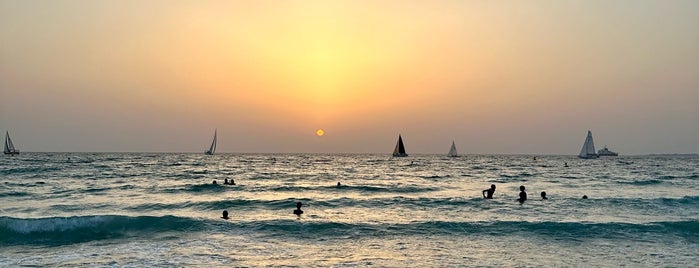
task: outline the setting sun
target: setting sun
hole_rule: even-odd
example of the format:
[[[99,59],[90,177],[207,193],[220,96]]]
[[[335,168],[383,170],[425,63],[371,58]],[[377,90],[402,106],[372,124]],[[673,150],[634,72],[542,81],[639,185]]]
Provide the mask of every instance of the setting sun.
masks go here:
[[[319,137],[323,136],[325,132],[324,131],[323,129],[319,129],[316,131],[316,135]]]

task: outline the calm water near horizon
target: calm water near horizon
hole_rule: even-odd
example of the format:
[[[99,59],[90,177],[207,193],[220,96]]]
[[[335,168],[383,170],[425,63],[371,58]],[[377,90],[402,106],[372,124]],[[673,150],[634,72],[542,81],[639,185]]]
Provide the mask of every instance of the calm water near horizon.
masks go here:
[[[400,159],[381,154],[219,154],[215,155],[162,153],[26,153],[13,157],[0,157],[0,267],[71,267],[164,266],[187,267],[254,266],[312,266],[439,267],[447,266],[530,267],[590,266],[595,267],[699,267],[699,156],[627,156],[586,160],[571,156],[536,156],[472,155],[456,158],[434,155],[416,155]],[[493,200],[484,200],[480,192],[494,183],[497,187]],[[526,186],[529,200],[521,205],[516,201],[520,185]],[[291,213],[299,200],[305,213],[299,218]],[[231,220],[220,219],[222,210],[230,211]],[[224,179],[235,179],[236,185],[222,185]],[[539,192],[546,191],[550,200],[541,200]]]

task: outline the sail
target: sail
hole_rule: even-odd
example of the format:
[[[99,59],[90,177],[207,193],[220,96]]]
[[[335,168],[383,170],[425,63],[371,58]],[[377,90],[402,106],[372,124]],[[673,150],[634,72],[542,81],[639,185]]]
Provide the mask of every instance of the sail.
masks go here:
[[[209,149],[210,150],[205,151],[205,154],[209,155],[213,155],[215,153],[217,142],[217,130],[215,130],[215,132],[212,143]]]
[[[597,155],[594,146],[594,144],[592,136],[591,131],[588,130],[588,133],[580,153],[578,157],[585,158],[597,158]]]
[[[6,137],[4,145],[4,154],[11,154],[9,155],[19,154],[19,150],[16,150],[9,135],[9,132],[6,131]]]
[[[398,140],[395,148],[393,154],[393,156],[398,157],[402,157],[407,156],[402,139],[401,135],[399,135],[399,139]]]
[[[448,155],[450,157],[454,157],[458,156],[457,153],[454,141],[453,141],[450,149]]]

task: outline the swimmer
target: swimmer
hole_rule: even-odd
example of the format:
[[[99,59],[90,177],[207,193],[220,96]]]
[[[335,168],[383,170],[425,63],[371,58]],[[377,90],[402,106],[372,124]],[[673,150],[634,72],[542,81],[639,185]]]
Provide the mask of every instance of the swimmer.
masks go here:
[[[231,185],[236,185],[236,184],[232,178],[229,183]]]
[[[229,184],[228,179],[224,179],[224,184],[227,185]]]
[[[229,219],[228,212],[229,211],[225,210],[222,212],[222,217],[220,218],[227,220]]]
[[[523,204],[527,199],[527,195],[525,191],[525,186],[520,186],[520,188],[519,199],[516,200],[520,202],[520,204]]]
[[[293,215],[294,214],[298,216],[302,216],[300,215],[304,213],[301,209],[302,204],[303,203],[299,202],[298,201],[296,205],[297,209],[293,211]]]
[[[583,195],[582,199],[588,199],[587,195]]]
[[[542,200],[546,200],[549,198],[546,197],[546,193],[547,192],[543,191],[541,193]]]
[[[217,185],[217,181],[215,180],[213,180],[212,184],[215,185]]]
[[[482,191],[482,194],[485,199],[493,199],[493,195],[496,188],[496,187],[493,183],[490,188]],[[487,192],[487,197],[486,195]]]
[[[337,182],[337,187],[341,187],[342,186],[340,182]]]
[[[564,167],[569,167],[566,161],[564,164]]]

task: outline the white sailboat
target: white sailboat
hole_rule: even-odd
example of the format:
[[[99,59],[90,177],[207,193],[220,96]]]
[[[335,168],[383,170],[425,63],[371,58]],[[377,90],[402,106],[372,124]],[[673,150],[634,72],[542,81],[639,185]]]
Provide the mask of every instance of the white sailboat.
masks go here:
[[[408,155],[405,150],[401,135],[399,135],[399,138],[397,142],[396,146],[392,155],[395,157],[407,157]]]
[[[596,153],[592,136],[591,131],[588,130],[587,136],[581,150],[580,154],[578,155],[580,158],[589,159],[594,159],[599,157]]]
[[[450,157],[456,157],[458,156],[455,145],[454,141],[453,141],[450,149],[448,155]]]
[[[16,155],[20,153],[20,151],[15,148],[9,135],[9,133],[10,132],[6,131],[6,136],[4,146],[4,154],[9,155]]]
[[[217,130],[216,128],[215,133],[213,139],[213,140],[209,149],[205,151],[205,154],[208,155],[213,155],[215,153],[217,142]]]

